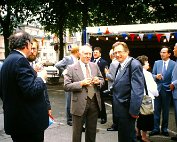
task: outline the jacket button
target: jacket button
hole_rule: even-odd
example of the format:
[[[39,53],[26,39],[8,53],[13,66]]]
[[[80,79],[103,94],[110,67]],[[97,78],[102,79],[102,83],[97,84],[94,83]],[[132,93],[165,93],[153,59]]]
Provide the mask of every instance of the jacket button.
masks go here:
[[[85,92],[88,93],[88,90]]]

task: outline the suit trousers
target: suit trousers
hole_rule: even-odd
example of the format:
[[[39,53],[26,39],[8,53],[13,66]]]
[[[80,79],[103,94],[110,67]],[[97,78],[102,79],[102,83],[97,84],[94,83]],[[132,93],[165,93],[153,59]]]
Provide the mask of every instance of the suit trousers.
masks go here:
[[[11,134],[11,139],[12,137],[13,142],[43,142],[44,140],[44,131],[42,131],[38,133],[25,133]]]
[[[71,92],[65,92],[66,104],[66,113],[67,123],[70,121],[72,121],[71,108]]]
[[[118,127],[118,125],[117,122],[118,124],[117,119],[114,113],[114,108],[115,110],[113,103],[113,98],[111,99],[112,105],[112,119],[113,123],[111,127],[117,129]]]
[[[73,131],[72,142],[81,142],[82,136],[82,128],[85,121],[85,142],[95,142],[96,140],[96,135],[97,121],[98,117],[99,109],[97,101],[95,94],[94,96],[91,100],[88,96],[85,110],[83,115],[81,116],[73,115],[72,120],[73,118]]]
[[[105,119],[107,122],[107,116],[106,111],[105,100],[104,95],[102,91],[100,91],[101,103],[101,108],[102,108],[100,112],[100,117],[101,119]]]
[[[175,118],[176,126],[177,128],[177,99],[173,99],[174,108],[175,114]]]
[[[114,109],[115,115],[117,120],[118,128],[118,142],[132,142],[136,141],[135,134],[135,121],[136,119],[131,117],[129,113],[129,102],[122,103],[118,101],[113,104],[114,105],[116,106],[114,107],[118,109]]]
[[[154,104],[154,129],[152,130],[156,131],[160,131],[160,123],[161,111],[162,113],[162,120],[161,131],[166,132],[167,132],[168,127],[169,111],[171,97],[171,93],[166,91],[162,89],[159,93],[159,96],[157,97],[155,97]]]

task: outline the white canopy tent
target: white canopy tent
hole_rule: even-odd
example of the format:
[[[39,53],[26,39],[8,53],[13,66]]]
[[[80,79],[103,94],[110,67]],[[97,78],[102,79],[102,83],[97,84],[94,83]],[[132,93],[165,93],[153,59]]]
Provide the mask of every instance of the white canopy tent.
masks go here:
[[[168,32],[173,31],[171,32],[177,31],[177,22],[172,22],[174,23],[163,23],[147,24],[139,24],[125,25],[109,26],[90,27],[86,27],[86,33],[90,34],[94,34],[105,33],[107,29],[108,29],[110,33],[116,33],[114,34],[127,32],[131,33],[129,32],[159,32],[163,31],[164,32]]]

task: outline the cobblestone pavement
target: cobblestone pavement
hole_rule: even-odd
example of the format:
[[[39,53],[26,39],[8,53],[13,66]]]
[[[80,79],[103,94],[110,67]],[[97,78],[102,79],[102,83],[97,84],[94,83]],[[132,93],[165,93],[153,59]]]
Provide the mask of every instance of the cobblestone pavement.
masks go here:
[[[51,102],[53,115],[55,119],[55,123],[50,126],[45,132],[45,142],[71,142],[72,136],[72,127],[67,125],[66,123],[65,116],[65,100],[64,93],[62,85],[62,83],[61,83],[57,85],[48,85],[48,89],[50,101]],[[96,142],[118,142],[118,132],[107,132],[106,129],[111,126],[112,122],[112,113],[110,105],[106,105],[107,112],[108,118],[108,122],[105,124],[100,124],[100,120],[98,120],[97,127],[98,131],[97,133]],[[3,118],[2,103],[0,100],[0,142],[12,142],[10,136],[6,135],[3,130]],[[174,117],[174,111],[172,106],[172,104],[170,108],[169,123],[169,128],[170,136],[174,136],[175,135],[177,131],[175,122]],[[154,142],[171,142],[170,137],[166,137],[159,135],[155,136],[149,138]],[[85,142],[84,137],[84,132],[82,138],[83,140],[81,141]],[[110,104],[110,100],[107,100],[106,103]]]

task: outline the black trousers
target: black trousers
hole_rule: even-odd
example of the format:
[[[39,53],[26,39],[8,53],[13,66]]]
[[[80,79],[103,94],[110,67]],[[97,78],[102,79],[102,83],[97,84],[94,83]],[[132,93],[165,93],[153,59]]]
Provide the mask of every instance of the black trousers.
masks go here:
[[[43,142],[44,140],[44,131],[37,133],[26,133],[12,134],[11,137],[13,141],[14,142]]]

